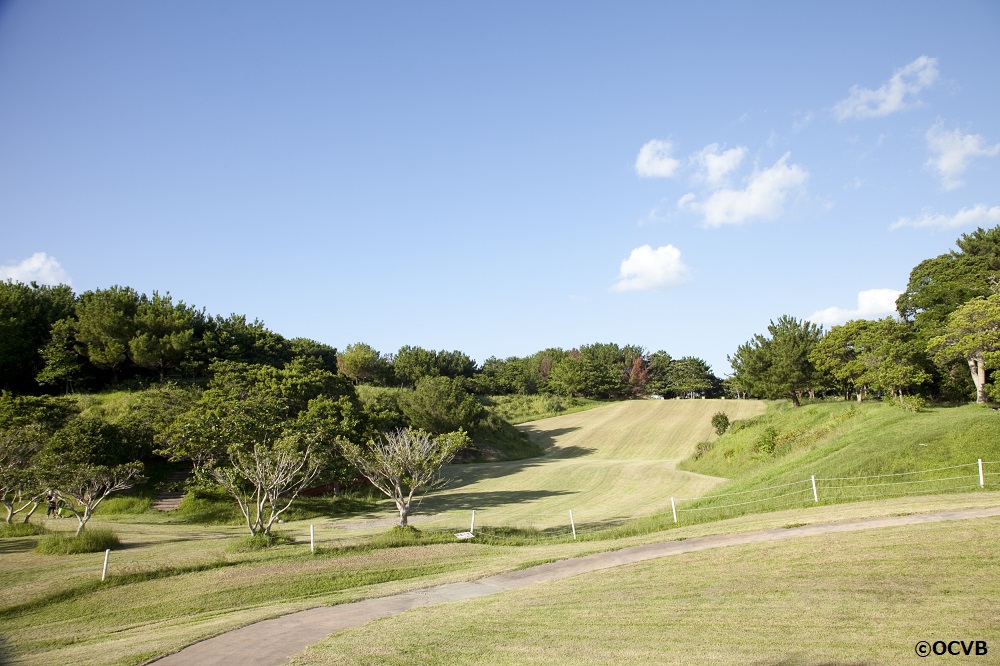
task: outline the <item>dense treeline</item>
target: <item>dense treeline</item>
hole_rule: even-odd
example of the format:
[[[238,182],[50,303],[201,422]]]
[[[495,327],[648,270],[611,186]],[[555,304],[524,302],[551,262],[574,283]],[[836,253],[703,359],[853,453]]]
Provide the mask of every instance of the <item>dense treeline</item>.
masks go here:
[[[784,315],[769,325],[767,335],[759,334],[738,348],[729,359],[736,373],[726,381],[733,391],[768,398],[787,397],[797,406],[801,396],[832,392],[862,400],[867,394],[889,397],[903,405],[918,408],[924,398],[954,402],[1000,400],[1000,390],[990,376],[1000,364],[1000,226],[963,235],[956,241],[957,249],[922,262],[911,271],[907,287],[897,300],[898,319],[890,317],[878,321],[853,320],[825,332],[814,324]]]

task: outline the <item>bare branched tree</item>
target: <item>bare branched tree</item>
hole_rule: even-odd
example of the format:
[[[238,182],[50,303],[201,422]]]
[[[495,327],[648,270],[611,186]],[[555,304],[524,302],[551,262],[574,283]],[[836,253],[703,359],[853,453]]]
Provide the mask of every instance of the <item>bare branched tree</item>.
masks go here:
[[[42,446],[43,441],[40,435],[41,429],[35,425],[15,429],[0,435],[0,500],[7,511],[6,524],[12,523],[14,515],[26,511],[24,522],[28,521],[38,506],[43,493],[32,472],[31,460]]]
[[[340,442],[340,448],[345,458],[352,464],[377,488],[395,502],[400,516],[400,527],[407,527],[412,501],[417,492],[436,489],[444,483],[440,476],[440,469],[451,460],[457,452],[471,442],[463,430],[435,437],[424,431],[403,428],[382,435],[377,441],[373,439],[365,446],[345,441]]]
[[[202,467],[200,473],[206,473],[220,485],[237,501],[251,536],[259,534],[269,535],[272,527],[282,513],[288,509],[301,491],[310,486],[322,469],[321,464],[308,445],[303,449],[295,446],[271,446],[265,441],[246,449],[234,449],[226,458],[226,464]]]
[[[111,494],[131,488],[143,480],[141,463],[135,462],[112,467],[108,466],[92,465],[77,468],[54,481],[55,486],[54,491],[59,498],[66,501],[65,508],[75,515],[78,521],[78,527],[75,534],[80,534],[98,506]]]

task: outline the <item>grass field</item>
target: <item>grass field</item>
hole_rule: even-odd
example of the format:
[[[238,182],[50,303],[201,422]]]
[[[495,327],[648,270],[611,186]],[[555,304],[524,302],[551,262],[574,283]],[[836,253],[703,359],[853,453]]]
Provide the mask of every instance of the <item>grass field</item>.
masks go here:
[[[444,474],[449,483],[444,489],[422,500],[410,523],[421,528],[457,528],[470,525],[471,513],[475,509],[477,525],[528,526],[569,530],[568,512],[572,510],[579,531],[584,532],[616,520],[651,514],[669,508],[671,495],[699,496],[723,482],[719,478],[677,470],[677,464],[692,453],[698,442],[715,436],[710,423],[712,414],[724,408],[733,420],[762,414],[765,404],[756,401],[674,400],[622,402],[518,426],[544,448],[544,456],[521,461],[449,466]],[[387,513],[386,525],[391,524],[391,514]]]
[[[917,661],[913,648],[918,641],[986,641],[991,657],[973,659],[974,663],[995,662],[1000,643],[1000,626],[994,621],[1000,589],[1000,563],[995,543],[1000,518],[900,527],[861,533],[823,535],[790,541],[739,546],[677,556],[595,572],[544,585],[436,607],[419,609],[334,635],[292,661],[298,666],[342,664],[604,664],[884,664]]]
[[[114,528],[124,545],[112,553],[107,583],[99,582],[103,554],[45,556],[34,552],[39,535],[0,539],[0,631],[16,664],[133,665],[226,630],[304,608],[353,601],[524,568],[539,563],[650,542],[877,515],[893,515],[967,507],[1000,505],[1000,493],[987,491],[805,507],[690,525],[666,524],[670,496],[711,491],[722,480],[675,468],[703,441],[715,441],[712,452],[691,464],[724,464],[727,447],[751,457],[756,429],[778,425],[798,438],[787,452],[760,459],[737,484],[796,473],[795,460],[839,461],[848,467],[870,447],[874,466],[885,464],[879,448],[905,447],[904,435],[916,423],[927,439],[914,456],[965,454],[963,441],[977,448],[998,438],[985,419],[994,413],[967,409],[910,415],[879,406],[827,428],[842,406],[785,413],[752,401],[653,401],[615,404],[523,426],[546,450],[546,457],[521,462],[454,466],[447,470],[453,481],[445,491],[427,498],[413,523],[443,524],[476,508],[478,521],[488,523],[491,512],[516,521],[558,520],[571,507],[584,528],[620,517],[662,511],[616,539],[540,540],[519,546],[466,541],[384,549],[368,542],[394,520],[387,504],[345,517],[309,518],[281,526],[297,543],[258,552],[234,552],[230,547],[242,534],[240,527],[180,524],[170,514],[95,516],[92,526]],[[938,631],[976,629],[982,603],[958,577],[964,557],[978,584],[996,599],[996,520],[985,520],[986,532],[965,522],[951,534],[974,546],[959,556],[960,543],[940,532],[936,541],[916,529],[896,537],[898,557],[921,563],[940,556],[948,565],[907,579],[872,576],[848,557],[855,552],[877,553],[878,535],[855,542],[840,534],[818,551],[744,546],[730,563],[719,553],[686,556],[683,580],[671,575],[683,560],[643,564],[635,580],[562,591],[577,607],[607,609],[580,617],[543,594],[522,607],[509,598],[510,614],[473,606],[481,632],[468,628],[469,619],[443,618],[436,642],[481,647],[483,632],[497,636],[498,651],[483,656],[502,664],[521,661],[503,651],[505,642],[569,644],[572,626],[581,625],[604,641],[587,647],[583,661],[602,661],[615,644],[637,643],[636,661],[656,662],[646,632],[690,649],[714,645],[719,662],[741,663],[758,648],[765,663],[802,663],[793,652],[772,650],[781,633],[762,620],[773,614],[779,628],[793,619],[780,614],[783,600],[802,611],[796,594],[815,600],[829,626],[844,627],[843,635],[816,647],[830,661],[843,661],[848,631],[883,622],[899,636],[905,627],[896,607],[878,606],[875,592],[863,604],[851,606],[855,576],[892,597],[899,586],[917,593],[923,584],[941,593],[918,596],[917,609],[947,620]],[[446,663],[454,656],[417,639],[424,616],[408,616],[411,630],[387,630],[384,649]],[[664,626],[660,601],[643,597],[645,583],[669,600],[697,609],[702,623],[719,620],[734,648],[722,645],[694,619],[667,615],[677,626]],[[716,439],[708,424],[712,414],[723,407],[733,419],[760,419],[754,426]],[[538,663],[574,663],[564,655],[537,648],[524,656]],[[729,589],[766,592],[769,605],[755,606],[725,592]],[[873,663],[897,662],[896,645],[888,644]],[[815,627],[808,623],[786,630],[805,641]],[[538,621],[540,629],[525,639],[516,623]],[[319,553],[309,554],[309,524],[316,524]],[[627,604],[629,597],[654,610],[636,615]],[[70,521],[40,521],[53,530],[70,530]],[[949,430],[960,425],[971,433],[966,441]],[[736,627],[742,617],[750,617],[749,630]],[[699,589],[692,579],[718,582]],[[615,585],[629,592],[613,599]],[[714,594],[720,615],[711,615]],[[727,579],[729,566],[741,575]],[[358,659],[375,659],[362,649]],[[546,618],[532,616],[534,605]]]

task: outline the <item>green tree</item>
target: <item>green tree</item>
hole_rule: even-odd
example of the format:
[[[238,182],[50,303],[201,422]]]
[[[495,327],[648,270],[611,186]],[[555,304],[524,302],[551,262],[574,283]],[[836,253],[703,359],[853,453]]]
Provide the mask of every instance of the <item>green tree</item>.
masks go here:
[[[129,343],[135,334],[136,328],[135,316],[139,306],[140,298],[136,291],[128,287],[114,286],[108,289],[84,292],[80,297],[76,309],[78,321],[77,330],[77,340],[84,345],[89,360],[95,367],[111,370],[116,381],[118,376],[118,371],[128,358]]]
[[[1000,361],[1000,292],[986,297],[976,298],[960,306],[948,316],[943,334],[931,339],[927,348],[939,362],[944,362],[959,357],[967,362],[976,391],[976,401],[981,404],[987,402],[987,390],[988,370],[997,366]]]
[[[267,329],[258,319],[248,323],[246,316],[233,314],[225,318],[218,316],[205,321],[204,343],[205,353],[208,361],[220,360],[278,367],[282,367],[292,359],[291,344],[284,337]]]
[[[464,430],[434,437],[428,433],[418,430],[400,429],[371,439],[366,446],[346,441],[340,443],[343,455],[379,490],[394,501],[400,516],[400,527],[407,527],[412,508],[412,500],[417,493],[432,490],[445,484],[439,473],[443,466],[452,460],[457,452],[471,443]]]
[[[83,348],[76,340],[76,321],[68,318],[56,321],[52,324],[50,339],[40,351],[40,355],[44,363],[44,368],[37,374],[37,381],[40,385],[51,384],[62,384],[66,394],[72,393],[74,382],[80,379],[85,365],[85,358],[83,354]]]
[[[988,230],[978,229],[971,233],[962,235],[956,242],[958,249],[921,262],[911,272],[907,287],[897,300],[897,310],[904,320],[914,322],[921,340],[926,342],[930,338],[943,333],[948,315],[964,303],[974,298],[991,294],[991,282],[1000,278],[1000,225]]]
[[[339,371],[356,385],[361,384],[388,384],[391,380],[392,368],[388,360],[376,348],[361,342],[347,346],[337,359]]]
[[[41,286],[36,283],[25,284],[8,280],[0,282],[0,389],[10,389],[25,393],[35,392],[38,388],[34,378],[43,369],[45,361],[40,355],[40,351],[50,340],[51,327],[55,322],[72,316],[75,302],[74,294],[68,286]]]
[[[37,470],[38,455],[48,442],[53,432],[60,428],[74,411],[70,402],[61,398],[22,396],[3,391],[0,395],[0,501],[7,510],[6,522],[11,523],[14,515],[25,511],[24,523],[28,521],[45,491]]]
[[[188,356],[196,341],[195,329],[203,327],[204,313],[195,310],[180,302],[175,305],[169,292],[164,297],[154,290],[152,298],[141,297],[135,313],[135,335],[129,340],[129,348],[132,361],[139,367],[157,370],[162,383],[165,379],[166,370],[178,368]]]
[[[906,390],[922,385],[931,379],[931,375],[925,370],[926,361],[923,347],[916,338],[908,325],[890,318],[886,318],[878,321],[870,322],[859,339],[862,349],[858,360],[866,369],[860,380],[875,390],[898,396],[901,403]]]
[[[402,393],[399,397],[400,407],[412,427],[438,435],[463,429],[469,431],[475,427],[483,415],[483,408],[475,397],[464,390],[459,380],[438,376],[419,379],[415,390]]]
[[[415,387],[418,381],[425,377],[435,377],[441,374],[440,369],[437,364],[437,356],[436,352],[417,347],[407,345],[400,348],[392,360],[392,364],[396,379],[401,385]]]
[[[665,351],[661,350],[648,355],[647,359],[647,363],[649,370],[649,379],[647,383],[647,389],[648,393],[664,396],[668,395],[671,390],[672,383],[671,374],[671,365],[673,361],[672,357]]]
[[[713,387],[713,376],[709,365],[703,359],[692,357],[683,357],[671,362],[670,373],[670,389],[682,397],[707,391]]]
[[[306,338],[295,338],[288,340],[292,359],[301,361],[311,368],[336,373],[338,369],[339,362],[337,349],[331,346]]]
[[[111,494],[133,487],[142,480],[142,464],[130,438],[119,428],[94,417],[74,419],[51,436],[37,457],[40,480],[66,503],[66,508],[78,519],[77,536],[82,532],[98,506]]]
[[[365,429],[363,412],[347,379],[322,370],[311,369],[308,363],[292,363],[283,370],[272,366],[219,362],[212,365],[213,377],[205,391],[192,408],[177,416],[159,440],[162,448],[173,459],[190,459],[195,465],[198,476],[215,481],[237,501],[251,535],[269,535],[274,523],[308,485],[320,479],[343,476],[347,466],[346,461],[336,455],[337,441],[362,439]]]
[[[822,328],[807,321],[800,321],[784,314],[776,322],[772,320],[768,327],[769,337],[758,334],[751,340],[741,346],[728,359],[734,370],[737,381],[748,388],[751,394],[768,398],[789,397],[795,407],[800,406],[800,396],[811,389],[814,381],[815,369],[808,357],[822,336]]]

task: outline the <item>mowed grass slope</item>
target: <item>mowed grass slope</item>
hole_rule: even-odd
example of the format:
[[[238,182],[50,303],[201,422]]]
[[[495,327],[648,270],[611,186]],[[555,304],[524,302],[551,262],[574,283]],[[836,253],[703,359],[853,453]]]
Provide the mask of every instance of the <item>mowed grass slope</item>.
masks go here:
[[[995,663],[1000,631],[995,619],[996,600],[1000,594],[1000,564],[994,542],[1000,518],[981,519],[826,535],[702,551],[584,574],[556,582],[466,601],[420,609],[334,635],[292,660],[297,666],[447,664],[755,664],[883,664],[919,661],[913,650],[917,641],[986,641],[990,654],[969,661]]]
[[[546,527],[566,524],[570,509],[582,529],[605,521],[647,515],[670,507],[670,495],[699,496],[722,483],[724,479],[678,470],[676,464],[693,453],[698,442],[715,437],[710,421],[713,414],[724,410],[733,421],[762,414],[766,406],[758,401],[674,400],[670,401],[632,401],[611,404],[591,410],[518,425],[546,451],[542,457],[521,461],[450,466],[444,473],[449,485],[422,500],[411,523],[418,527],[443,527],[464,525],[473,509],[480,525],[494,525]]]

